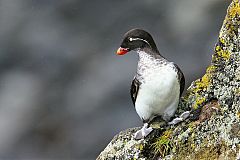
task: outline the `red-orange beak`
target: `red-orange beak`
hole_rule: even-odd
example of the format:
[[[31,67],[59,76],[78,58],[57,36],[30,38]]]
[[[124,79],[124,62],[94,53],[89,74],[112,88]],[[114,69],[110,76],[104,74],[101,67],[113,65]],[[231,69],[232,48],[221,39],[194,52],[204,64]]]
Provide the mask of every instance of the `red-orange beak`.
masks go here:
[[[119,55],[123,55],[127,53],[128,51],[129,53],[129,49],[120,47],[117,51],[116,54]]]

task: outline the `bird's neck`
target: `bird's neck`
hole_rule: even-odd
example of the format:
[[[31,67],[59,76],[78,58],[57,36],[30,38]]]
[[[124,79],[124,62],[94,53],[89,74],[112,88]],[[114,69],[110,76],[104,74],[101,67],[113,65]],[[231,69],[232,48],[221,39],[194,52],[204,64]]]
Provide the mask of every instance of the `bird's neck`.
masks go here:
[[[153,61],[158,60],[162,60],[164,59],[158,51],[152,51],[151,49],[145,48],[143,49],[141,49],[137,50],[138,56],[139,56],[139,60],[140,64],[142,62],[144,63]]]
[[[144,76],[150,74],[148,73],[153,72],[164,64],[166,64],[166,59],[165,59],[159,54],[148,54],[150,53],[143,51],[145,50],[138,50],[137,52],[139,57],[137,69],[136,77],[140,82],[144,82]]]
[[[138,52],[137,50],[139,58],[138,63],[138,70],[152,69],[157,68],[162,64],[164,64],[166,62],[166,58],[165,60],[160,54],[149,54],[149,53],[142,50],[138,50]],[[140,72],[142,72],[141,70]]]
[[[139,63],[144,63],[152,61],[156,60],[155,59],[155,57],[151,54],[148,53],[143,50],[139,50],[137,51],[139,58]]]

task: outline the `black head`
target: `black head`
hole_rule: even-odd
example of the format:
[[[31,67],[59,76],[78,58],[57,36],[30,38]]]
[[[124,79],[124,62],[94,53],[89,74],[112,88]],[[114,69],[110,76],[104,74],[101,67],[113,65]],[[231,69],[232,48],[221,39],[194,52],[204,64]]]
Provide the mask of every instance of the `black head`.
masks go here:
[[[122,55],[132,50],[143,49],[147,48],[153,51],[154,52],[158,53],[158,50],[154,41],[151,35],[147,32],[141,29],[133,29],[125,33],[124,38],[121,44],[119,50],[118,48],[117,54]]]

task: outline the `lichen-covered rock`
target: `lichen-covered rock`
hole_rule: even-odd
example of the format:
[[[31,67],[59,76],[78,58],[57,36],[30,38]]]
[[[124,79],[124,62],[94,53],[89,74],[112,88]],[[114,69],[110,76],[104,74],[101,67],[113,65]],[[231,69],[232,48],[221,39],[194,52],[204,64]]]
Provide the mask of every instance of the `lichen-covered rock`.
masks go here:
[[[168,126],[164,128],[156,129],[145,140],[133,140],[133,134],[137,129],[130,129],[119,133],[101,153],[97,159],[99,160],[112,159],[199,159],[240,159],[240,50],[240,4],[239,0],[233,0],[229,7],[222,27],[219,34],[218,42],[215,47],[215,51],[212,57],[211,65],[207,68],[206,73],[202,78],[193,82],[187,91],[186,95],[182,100],[176,116],[185,110],[191,108],[191,115],[186,121],[174,126]]]
[[[135,129],[128,129],[128,130],[120,132],[119,134],[115,136],[111,142],[110,142],[106,148],[101,154],[102,155],[98,157],[99,160],[110,159],[141,159],[140,156],[141,150],[142,152],[144,140],[135,141],[133,138],[133,133],[137,130]]]

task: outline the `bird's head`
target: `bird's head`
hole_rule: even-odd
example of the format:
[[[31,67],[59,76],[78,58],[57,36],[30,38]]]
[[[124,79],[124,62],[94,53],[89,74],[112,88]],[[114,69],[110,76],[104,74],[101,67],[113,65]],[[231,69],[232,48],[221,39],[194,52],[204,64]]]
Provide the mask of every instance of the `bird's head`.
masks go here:
[[[141,29],[132,29],[124,34],[123,40],[121,44],[119,49],[117,50],[117,54],[119,55],[123,55],[132,50],[142,50],[146,48],[147,48],[155,52],[158,52],[156,45],[151,35],[147,32]]]

